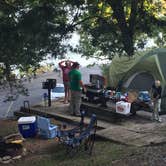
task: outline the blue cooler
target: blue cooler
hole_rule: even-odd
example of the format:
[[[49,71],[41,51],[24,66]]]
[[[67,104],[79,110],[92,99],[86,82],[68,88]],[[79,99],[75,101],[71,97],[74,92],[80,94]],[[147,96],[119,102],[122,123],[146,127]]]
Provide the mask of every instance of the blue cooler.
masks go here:
[[[33,137],[35,136],[37,132],[37,128],[36,117],[34,116],[30,116],[28,117],[23,117],[19,118],[18,123],[18,125],[19,131],[24,138]]]
[[[148,91],[140,91],[139,94],[138,98],[140,98],[138,99],[144,102],[149,102],[151,100],[150,95]]]

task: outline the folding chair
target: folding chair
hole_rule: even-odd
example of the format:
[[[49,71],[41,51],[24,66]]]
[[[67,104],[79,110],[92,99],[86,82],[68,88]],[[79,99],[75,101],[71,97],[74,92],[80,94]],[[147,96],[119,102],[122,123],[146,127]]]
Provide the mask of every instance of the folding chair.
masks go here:
[[[66,131],[64,135],[61,135],[61,142],[65,145],[67,149],[67,153],[71,154],[70,155],[70,156],[74,154],[77,150],[78,151],[82,144],[84,145],[84,150],[87,151],[91,156],[93,148],[95,139],[96,130],[97,126],[97,121],[96,116],[94,113],[91,117],[91,119],[89,124],[86,128],[85,126],[78,130],[73,129],[73,130]]]
[[[47,138],[55,138],[57,135],[58,130],[58,126],[50,124],[50,119],[43,117],[38,116],[37,119],[37,123],[38,133],[41,137],[49,139]]]

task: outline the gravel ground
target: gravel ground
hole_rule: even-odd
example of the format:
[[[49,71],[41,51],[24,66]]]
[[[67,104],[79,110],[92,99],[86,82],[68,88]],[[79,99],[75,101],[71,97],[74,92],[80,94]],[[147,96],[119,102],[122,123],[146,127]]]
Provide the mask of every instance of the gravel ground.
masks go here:
[[[132,154],[132,153],[124,159],[116,160],[113,162],[113,166],[166,166],[166,144],[162,144],[164,145],[150,146],[136,149],[138,150]]]

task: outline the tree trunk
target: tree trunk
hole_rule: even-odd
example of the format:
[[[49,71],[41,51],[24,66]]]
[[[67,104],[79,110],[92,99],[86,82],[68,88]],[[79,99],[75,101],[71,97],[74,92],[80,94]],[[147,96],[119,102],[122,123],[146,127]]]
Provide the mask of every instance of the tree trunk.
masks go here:
[[[126,17],[124,12],[124,8],[122,0],[110,0],[112,1],[107,1],[107,2],[111,7],[113,10],[113,14],[116,19],[118,23],[119,28],[122,34],[122,44],[123,42],[125,52],[129,55],[127,56],[132,56],[134,53],[134,48],[133,35],[133,31],[134,25],[133,27],[129,25],[127,24]],[[135,17],[136,16],[132,16],[132,21],[134,21]],[[130,28],[132,27],[132,29]]]
[[[134,47],[133,36],[134,35],[130,34],[131,33],[127,31],[127,28],[124,33],[123,31],[122,34],[122,40],[124,47],[125,52],[129,55],[129,57],[133,55],[134,53]]]
[[[13,89],[11,79],[11,68],[9,63],[5,63],[5,71],[6,81],[8,82],[10,90],[11,95],[13,91]]]

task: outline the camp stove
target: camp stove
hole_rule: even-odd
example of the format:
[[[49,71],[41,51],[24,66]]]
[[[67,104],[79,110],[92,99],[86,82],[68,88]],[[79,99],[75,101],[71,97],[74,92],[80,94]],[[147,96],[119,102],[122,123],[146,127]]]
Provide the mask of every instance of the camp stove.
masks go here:
[[[85,95],[83,95],[83,99],[87,99],[90,102],[99,101],[103,93],[103,92],[105,85],[105,78],[102,76],[94,74],[91,74],[90,77],[90,84],[85,84],[86,90],[87,90],[86,93],[82,93]]]

